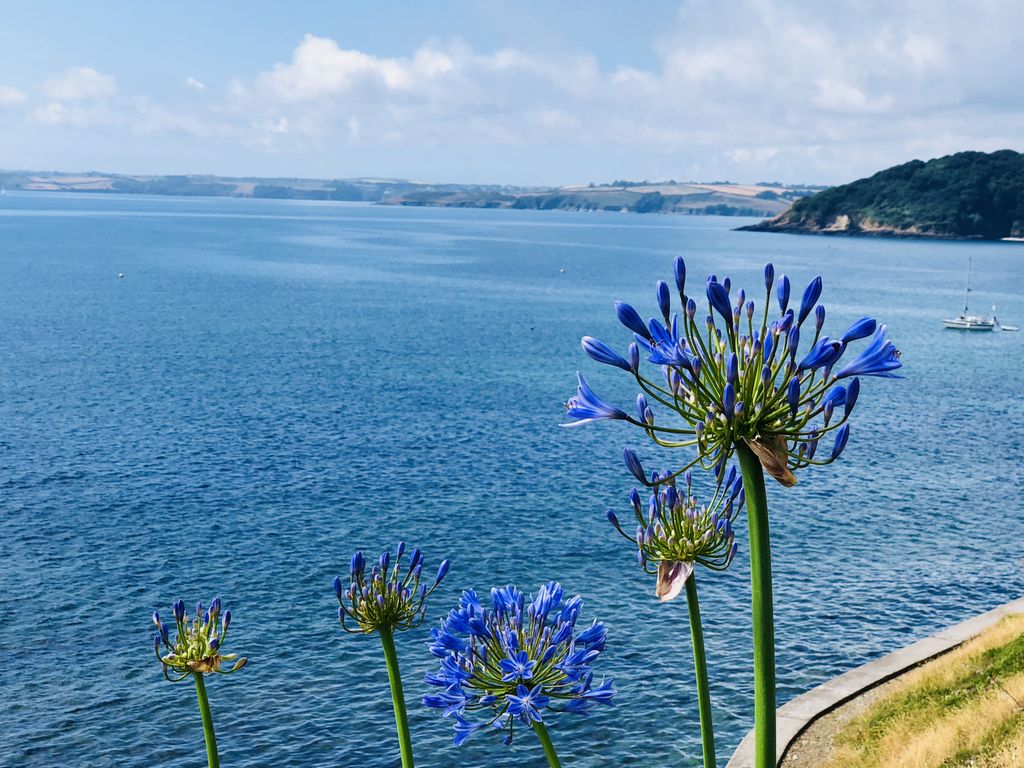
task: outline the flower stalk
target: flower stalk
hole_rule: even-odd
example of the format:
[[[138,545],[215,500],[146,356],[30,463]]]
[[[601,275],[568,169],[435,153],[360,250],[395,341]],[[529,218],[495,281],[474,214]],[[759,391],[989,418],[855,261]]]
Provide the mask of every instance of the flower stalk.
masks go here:
[[[387,666],[395,719],[399,740],[402,764],[403,768],[413,768],[414,764],[406,704],[404,696],[396,650],[392,630],[388,627],[382,627],[379,631]]]
[[[685,584],[693,649],[695,673],[698,695],[698,703],[704,768],[717,768],[710,693],[706,657],[696,581],[696,573],[692,573]]]
[[[212,715],[207,696],[203,673],[195,673],[194,677],[199,707],[203,724],[208,763],[208,768],[219,768],[219,758]]]
[[[561,768],[561,765],[547,730],[543,722],[535,722],[533,727],[542,745],[549,764],[549,768]]]
[[[231,612],[221,610],[220,597],[214,599],[205,611],[201,603],[196,605],[193,618],[188,615],[183,601],[179,600],[171,605],[176,633],[174,637],[156,610],[151,614],[156,631],[153,646],[156,657],[160,663],[165,679],[176,684],[192,676],[196,688],[198,704],[202,720],[209,768],[219,768],[219,758],[213,720],[205,685],[205,674],[231,675],[246,666],[247,658],[223,652],[231,621]]]
[[[740,443],[736,448],[744,485],[750,543],[754,679],[755,755],[755,768],[776,768],[776,722],[775,717],[776,697],[775,658],[771,556],[768,513],[763,470],[760,461],[748,447]]]
[[[393,552],[386,551],[367,569],[367,560],[361,551],[355,552],[350,561],[347,587],[341,577],[334,577],[333,588],[339,605],[338,616],[341,628],[348,633],[365,635],[379,632],[384,653],[403,768],[413,768],[414,763],[407,711],[394,639],[394,632],[419,627],[425,619],[427,599],[444,579],[449,569],[449,560],[442,561],[432,582],[423,576],[424,558],[418,547],[411,550],[406,560],[406,544],[400,541]]]

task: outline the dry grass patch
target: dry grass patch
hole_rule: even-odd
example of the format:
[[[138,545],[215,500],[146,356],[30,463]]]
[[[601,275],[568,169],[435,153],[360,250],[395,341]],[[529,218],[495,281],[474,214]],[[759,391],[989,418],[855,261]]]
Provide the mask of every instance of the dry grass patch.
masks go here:
[[[847,724],[836,737],[836,749],[829,768],[1021,768],[1024,764],[1024,615],[1008,617],[991,629],[954,650],[894,680],[887,694],[861,715]]]

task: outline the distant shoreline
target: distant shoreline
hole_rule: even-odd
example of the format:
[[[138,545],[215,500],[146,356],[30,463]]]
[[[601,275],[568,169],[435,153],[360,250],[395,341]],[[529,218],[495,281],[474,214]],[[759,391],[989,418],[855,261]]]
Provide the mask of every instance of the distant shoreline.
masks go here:
[[[96,173],[68,174],[57,172],[0,171],[0,188],[12,191],[108,194],[142,194],[181,197],[214,197],[362,202],[409,207],[502,208],[529,210],[557,210],[769,217],[788,209],[793,201],[812,193],[818,187],[785,185],[764,182],[747,185],[724,182],[632,182],[627,181],[551,188],[461,184],[439,184],[393,179],[349,179],[335,180],[242,178],[211,176],[132,176]]]

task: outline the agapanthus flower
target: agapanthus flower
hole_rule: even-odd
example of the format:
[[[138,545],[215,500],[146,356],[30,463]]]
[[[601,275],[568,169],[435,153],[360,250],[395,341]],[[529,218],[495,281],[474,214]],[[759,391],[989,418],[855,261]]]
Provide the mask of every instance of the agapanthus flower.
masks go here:
[[[194,616],[189,617],[183,600],[179,600],[172,604],[175,632],[174,638],[156,610],[151,618],[157,630],[154,640],[154,650],[162,666],[165,677],[175,683],[194,674],[230,674],[239,670],[246,665],[248,658],[222,652],[231,621],[231,611],[221,612],[221,601],[219,597],[213,600],[208,609],[204,609],[202,603],[196,604]]]
[[[422,579],[424,560],[420,550],[416,547],[409,553],[407,565],[402,563],[407,549],[402,541],[396,547],[393,560],[390,552],[383,552],[367,574],[365,557],[359,550],[351,558],[347,587],[340,577],[334,577],[333,586],[339,604],[338,617],[344,631],[359,634],[367,634],[383,628],[390,630],[404,630],[420,625],[425,617],[425,601],[443,580],[448,571],[449,560],[442,561],[432,581]]]
[[[729,567],[737,551],[733,524],[744,503],[742,479],[738,477],[734,466],[719,481],[709,501],[702,504],[694,494],[692,473],[684,473],[685,487],[679,491],[675,477],[668,473],[651,476],[653,490],[645,506],[640,493],[635,487],[629,492],[630,507],[635,523],[635,531],[627,532],[633,521],[620,522],[614,511],[610,510],[606,514],[613,527],[637,548],[637,559],[646,572],[657,575],[655,594],[663,602],[677,597],[697,564],[719,571]]]
[[[840,456],[850,434],[847,422],[859,395],[861,377],[892,377],[901,366],[900,353],[886,335],[886,327],[865,316],[836,337],[823,335],[826,311],[818,302],[822,292],[821,277],[814,278],[805,289],[798,307],[790,307],[790,281],[784,274],[776,282],[774,267],[768,263],[764,275],[764,301],[760,310],[742,289],[733,293],[730,279],[709,275],[701,297],[687,296],[685,263],[677,256],[674,270],[681,311],[672,314],[668,284],[658,281],[656,296],[660,315],[644,324],[636,310],[621,301],[614,304],[617,317],[635,336],[625,357],[599,340],[584,336],[583,349],[595,360],[632,372],[642,390],[635,415],[598,399],[580,375],[580,392],[568,406],[569,426],[605,419],[625,421],[642,428],[660,446],[697,448],[696,457],[678,471],[697,465],[720,471],[739,444],[747,444],[767,471],[785,486],[797,482],[793,469],[830,463]],[[660,405],[681,416],[681,422],[667,424],[657,421],[655,411]],[[639,364],[641,353],[660,370],[658,376],[643,374]],[[848,347],[867,337],[873,338],[859,354]],[[826,451],[817,451],[822,439],[832,443]],[[771,310],[773,288],[777,299],[776,311]]]
[[[578,596],[565,599],[561,585],[549,581],[530,600],[514,585],[491,590],[490,606],[484,607],[473,590],[463,592],[458,606],[431,631],[430,652],[440,659],[439,671],[426,675],[426,682],[439,690],[423,698],[423,703],[453,718],[456,746],[478,730],[489,727],[504,731],[504,742],[511,743],[515,725],[529,726],[546,722],[549,715],[557,711],[585,713],[598,704],[611,704],[614,692],[610,678],[595,685],[592,666],[607,643],[605,625],[596,621],[580,632],[575,627],[584,601]]]

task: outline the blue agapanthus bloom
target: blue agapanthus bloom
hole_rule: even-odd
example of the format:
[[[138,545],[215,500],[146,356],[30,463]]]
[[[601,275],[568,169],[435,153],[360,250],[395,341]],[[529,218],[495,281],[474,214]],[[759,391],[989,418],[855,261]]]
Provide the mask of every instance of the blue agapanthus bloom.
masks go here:
[[[655,594],[663,602],[676,598],[697,564],[719,571],[729,567],[737,551],[733,524],[744,504],[744,489],[735,467],[731,467],[719,480],[714,492],[706,503],[701,503],[694,494],[692,473],[684,473],[685,485],[680,491],[672,474],[652,475],[651,482],[654,488],[645,505],[639,492],[634,488],[628,493],[633,521],[621,522],[613,510],[607,511],[607,517],[616,530],[637,548],[637,560],[647,573],[657,575]],[[635,523],[635,531],[627,533],[627,529]]]
[[[655,292],[660,315],[645,323],[633,306],[616,301],[616,316],[635,336],[625,356],[593,337],[583,337],[582,348],[594,360],[631,372],[641,389],[634,415],[600,399],[580,376],[579,394],[567,404],[568,427],[601,420],[621,420],[640,427],[660,446],[697,448],[697,456],[678,471],[697,465],[720,472],[738,444],[746,444],[757,456],[765,469],[784,485],[796,483],[795,469],[829,463],[840,456],[849,438],[848,420],[860,393],[860,377],[897,377],[901,355],[877,320],[865,316],[836,337],[822,335],[827,311],[819,302],[823,283],[818,276],[807,285],[798,306],[790,306],[790,281],[784,274],[777,282],[773,265],[765,265],[764,300],[760,310],[742,289],[733,293],[730,279],[709,275],[699,296],[686,295],[686,264],[677,256],[674,271],[681,310],[673,314],[669,284],[659,280]],[[666,407],[682,418],[679,422],[664,424],[656,420],[655,409]],[[658,375],[649,375],[641,370],[641,356],[657,367]],[[858,353],[850,347],[870,336],[868,346]],[[819,452],[821,440],[830,441],[831,447]],[[774,288],[777,312],[771,309]]]
[[[554,581],[541,586],[530,602],[514,585],[492,590],[489,607],[484,607],[473,590],[464,592],[457,607],[431,633],[430,652],[440,659],[440,669],[424,679],[438,691],[423,698],[424,705],[442,710],[444,716],[453,718],[454,744],[461,744],[475,731],[489,727],[503,731],[505,744],[511,743],[516,723],[525,726],[543,722],[554,711],[585,713],[598,704],[610,704],[614,694],[610,678],[594,685],[592,665],[606,645],[605,625],[596,621],[581,631],[575,631],[583,600],[578,596],[565,599],[562,587]]]
[[[442,561],[432,582],[421,580],[424,563],[423,556],[418,548],[410,551],[407,565],[402,562],[406,551],[405,542],[397,544],[393,560],[390,552],[383,552],[367,574],[365,557],[359,550],[351,558],[348,585],[338,576],[332,582],[339,605],[338,617],[343,629],[350,633],[367,634],[379,629],[402,630],[418,626],[424,620],[426,599],[435,590],[448,572],[449,560]]]

